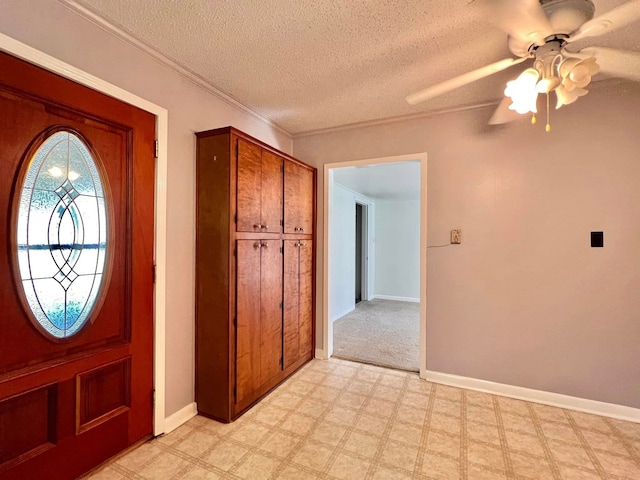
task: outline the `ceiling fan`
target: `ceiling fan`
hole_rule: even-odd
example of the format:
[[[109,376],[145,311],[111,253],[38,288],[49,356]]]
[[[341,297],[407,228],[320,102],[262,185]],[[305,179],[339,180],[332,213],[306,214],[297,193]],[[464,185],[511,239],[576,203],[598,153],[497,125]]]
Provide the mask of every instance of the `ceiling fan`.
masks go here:
[[[553,91],[556,97],[556,109],[574,102],[581,96],[585,95],[592,76],[599,72],[640,82],[640,52],[628,51],[592,46],[574,52],[568,51],[571,43],[590,37],[594,37],[613,31],[640,19],[640,0],[632,0],[594,18],[595,8],[592,0],[479,0],[478,3],[489,8],[494,23],[508,34],[508,47],[517,58],[507,58],[414,93],[406,97],[407,102],[414,105],[486,77],[533,58],[533,65],[522,72],[516,80],[508,82],[504,98],[489,123],[494,124],[505,123],[513,119],[512,110],[522,114],[533,113],[532,123],[536,123],[538,94],[546,94],[547,120],[546,130],[550,131],[549,116],[549,94]]]

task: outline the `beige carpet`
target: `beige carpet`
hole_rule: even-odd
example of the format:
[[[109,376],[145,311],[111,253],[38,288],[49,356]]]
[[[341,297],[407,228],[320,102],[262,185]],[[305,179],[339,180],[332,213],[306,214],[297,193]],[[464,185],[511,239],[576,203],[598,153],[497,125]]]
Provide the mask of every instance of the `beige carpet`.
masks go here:
[[[419,371],[419,303],[403,302],[389,300],[376,299],[369,301],[363,301],[356,305],[355,310],[344,316],[334,322],[334,345],[333,355],[339,358],[410,371]]]

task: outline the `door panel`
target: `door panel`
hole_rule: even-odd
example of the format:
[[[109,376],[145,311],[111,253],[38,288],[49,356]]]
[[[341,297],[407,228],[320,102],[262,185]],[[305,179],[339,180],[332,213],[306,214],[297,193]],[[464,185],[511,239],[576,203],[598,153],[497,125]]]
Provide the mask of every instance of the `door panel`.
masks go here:
[[[261,282],[260,284],[261,252],[260,241],[252,240],[237,240],[237,305],[236,372],[236,385],[237,391],[236,402],[240,402],[254,392],[259,386],[261,382],[260,365],[261,336],[260,321],[261,309],[260,294]]]
[[[237,231],[246,232],[261,232],[261,195],[262,173],[262,149],[258,146],[247,142],[238,138],[237,175]]]
[[[262,231],[267,232],[279,233],[282,232],[283,202],[283,195],[282,191],[283,183],[283,159],[280,157],[267,151],[263,151],[262,156],[262,177],[261,200],[261,215]]]
[[[284,367],[286,368],[295,362],[299,357],[299,289],[300,285],[299,278],[299,251],[298,240],[286,240],[284,243],[284,291],[283,295],[284,307],[284,319],[283,323],[284,333]]]
[[[300,247],[299,280],[299,357],[303,357],[312,353],[312,338],[313,280],[313,242],[309,240],[303,240]]]
[[[60,478],[74,478],[152,432],[153,313],[154,159],[155,119],[152,115],[4,54],[0,54],[0,152],[4,175],[0,176],[0,222],[7,233],[0,236],[0,421],[0,478],[50,478],[52,470]],[[23,289],[21,270],[17,267],[18,243],[16,235],[19,209],[17,203],[32,155],[54,132],[72,132],[87,145],[105,185],[104,198],[107,205],[109,235],[106,242],[107,266],[97,304],[79,332],[65,339],[56,340],[38,328]],[[58,223],[73,217],[73,234],[93,235],[90,218],[79,207],[86,198],[80,192],[84,174],[70,170],[71,153],[59,157],[67,168],[64,172],[49,170],[50,178],[58,177],[67,190],[38,189],[51,197],[54,191],[60,198],[60,204],[48,221],[49,240],[34,239],[20,248],[62,259],[56,279],[69,291],[77,284],[69,251],[86,259],[96,244],[84,243],[81,250],[76,237],[70,245],[60,241]],[[97,394],[103,388],[116,389],[111,397]],[[59,306],[70,312],[70,302]],[[111,370],[109,364],[127,365]],[[64,218],[63,211],[74,212]]]
[[[261,326],[260,330],[261,340],[260,350],[261,360],[261,380],[266,382],[281,371],[282,345],[282,271],[283,267],[282,240],[261,240],[261,267],[260,274],[261,278],[260,303],[261,307],[260,316]]]
[[[311,234],[313,230],[313,171],[285,159],[284,194],[284,213],[285,233],[296,233]]]

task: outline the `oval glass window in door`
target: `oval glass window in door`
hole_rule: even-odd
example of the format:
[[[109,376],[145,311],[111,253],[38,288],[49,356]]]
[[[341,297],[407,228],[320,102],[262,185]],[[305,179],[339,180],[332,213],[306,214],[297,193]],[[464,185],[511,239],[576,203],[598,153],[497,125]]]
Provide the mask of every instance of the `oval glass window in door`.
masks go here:
[[[103,281],[107,256],[108,222],[104,185],[94,158],[86,144],[76,133],[64,130],[56,132],[47,137],[31,157],[22,184],[17,219],[17,253],[20,279],[26,301],[37,327],[56,339],[65,339],[79,332],[86,323],[96,305]]]

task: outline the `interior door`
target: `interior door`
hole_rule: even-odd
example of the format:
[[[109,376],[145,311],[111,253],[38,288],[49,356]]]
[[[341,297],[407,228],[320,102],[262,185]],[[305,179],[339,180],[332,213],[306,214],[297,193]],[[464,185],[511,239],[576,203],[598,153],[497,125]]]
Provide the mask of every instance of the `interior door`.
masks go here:
[[[153,311],[154,157],[155,119],[152,115],[5,54],[0,54],[0,161],[3,173],[0,177],[0,222],[6,233],[0,237],[0,477],[6,479],[75,478],[128,446],[152,434],[153,370]]]

